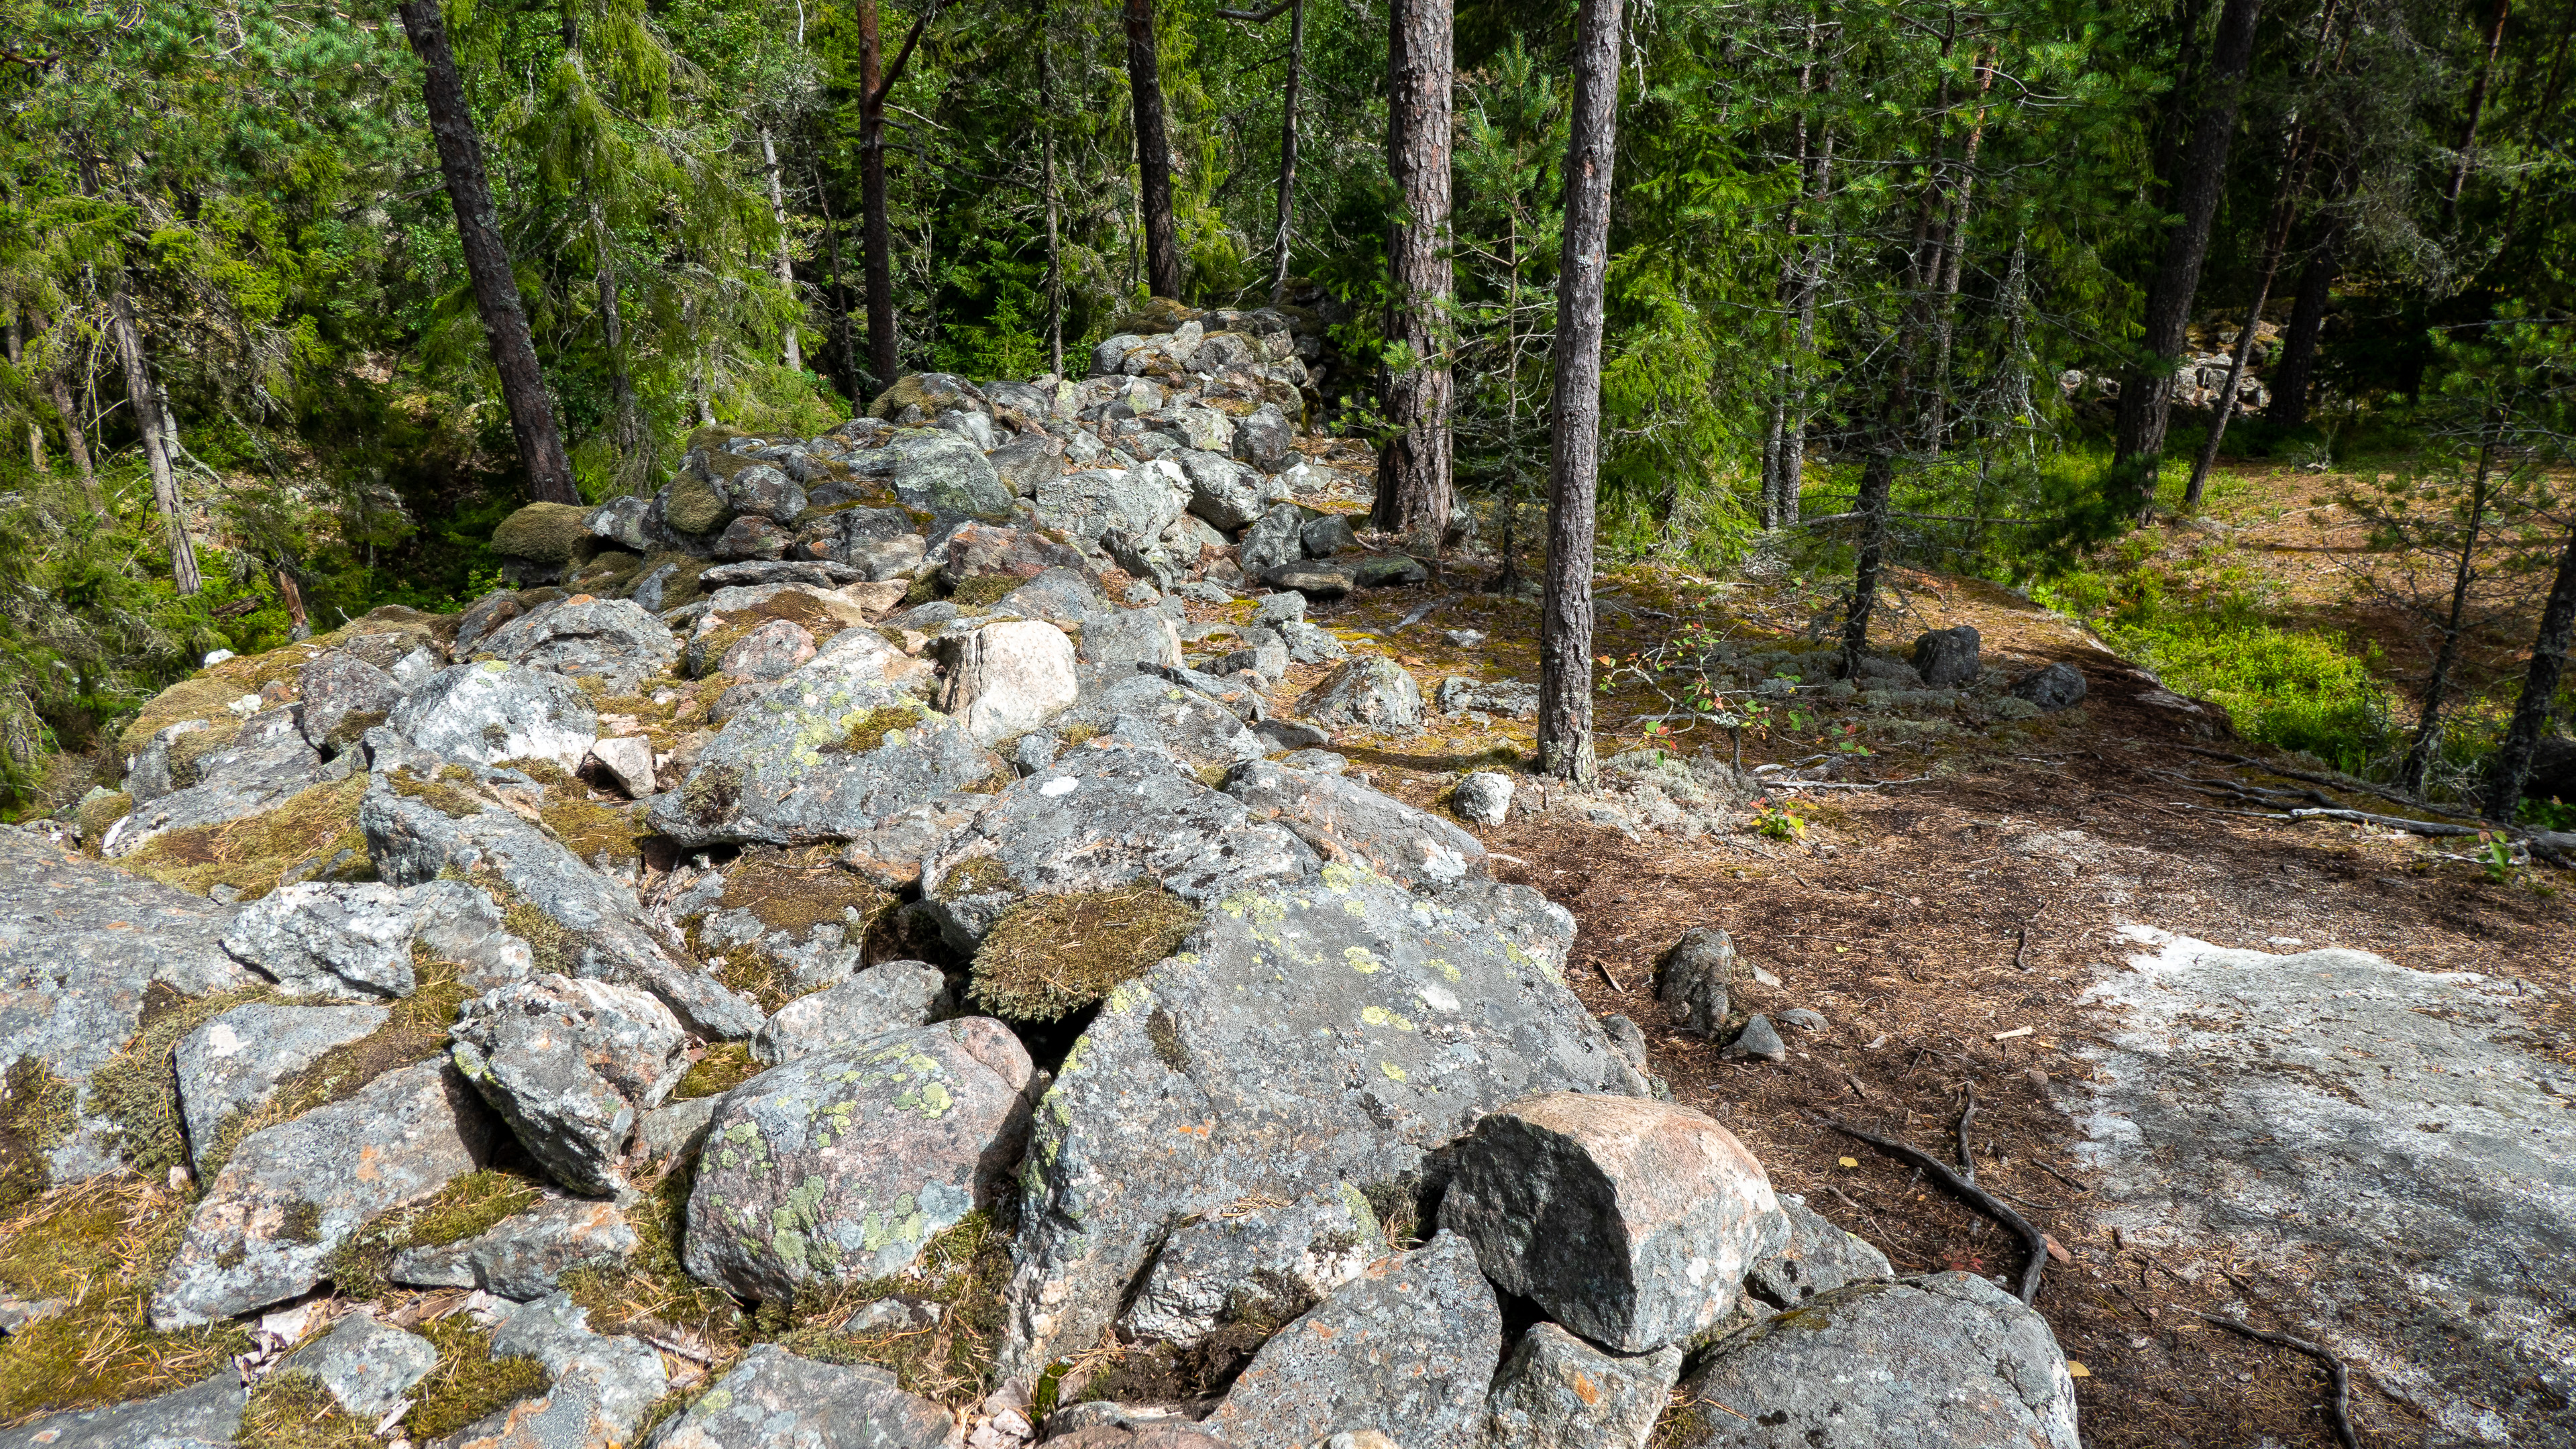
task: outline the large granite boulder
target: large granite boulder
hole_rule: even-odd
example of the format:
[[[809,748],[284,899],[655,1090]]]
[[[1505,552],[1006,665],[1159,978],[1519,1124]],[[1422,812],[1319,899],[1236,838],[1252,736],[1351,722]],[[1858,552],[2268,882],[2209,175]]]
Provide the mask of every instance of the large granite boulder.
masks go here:
[[[965,1019],[876,1037],[845,1053],[809,1056],[773,1069],[725,1095],[711,1122],[690,1198],[684,1262],[691,1275],[752,1299],[784,1300],[814,1285],[887,1277],[913,1265],[927,1240],[1004,1192],[1027,1135],[1033,1066],[1014,1035],[990,1017]]]
[[[1242,1373],[1204,1428],[1228,1441],[1246,1445],[1313,1445],[1337,1435],[1374,1431],[1406,1449],[1482,1449],[1486,1394],[1501,1355],[1502,1315],[1493,1289],[1478,1271],[1474,1252],[1464,1241],[1445,1233],[1420,1250],[1379,1260],[1350,1285],[1269,1340]]]
[[[609,982],[545,975],[469,1001],[451,1031],[455,1065],[511,1127],[530,1155],[552,1178],[577,1192],[609,1196],[627,1187],[620,1160],[639,1116],[662,1102],[687,1068],[685,1032],[663,1003],[642,990]]]
[[[126,856],[164,833],[223,823],[272,810],[327,775],[346,770],[345,761],[326,766],[320,753],[306,737],[294,705],[250,715],[225,744],[191,760],[184,776],[190,783],[154,797],[117,822],[104,834],[102,853],[112,858]]]
[[[346,1001],[371,1001],[408,996],[416,987],[411,947],[419,915],[402,889],[375,882],[345,883],[298,882],[286,885],[245,906],[224,935],[225,950],[275,981],[287,995]]]
[[[1345,662],[1299,700],[1298,713],[1323,724],[1394,734],[1416,731],[1422,723],[1422,698],[1418,684],[1398,663],[1380,656],[1365,656]]]
[[[1265,480],[1257,469],[1213,451],[1189,450],[1180,454],[1176,460],[1192,488],[1188,511],[1216,528],[1229,534],[1253,524],[1275,500],[1266,496]]]
[[[490,660],[452,666],[438,673],[397,707],[389,722],[392,728],[419,746],[454,760],[487,765],[515,759],[547,759],[569,772],[577,770],[598,734],[597,711],[580,687],[563,674]]]
[[[633,600],[579,597],[541,608],[511,621],[481,641],[478,652],[513,664],[579,678],[600,678],[612,695],[632,694],[643,679],[670,669],[680,647],[671,630]]]
[[[935,428],[907,428],[897,431],[884,445],[854,455],[850,466],[862,476],[887,481],[904,504],[944,517],[1002,520],[1012,517],[1014,497],[979,448],[954,432]]]
[[[1193,496],[1189,480],[1176,463],[1158,460],[1127,469],[1088,469],[1040,481],[1033,502],[1040,523],[1086,542],[1096,542],[1107,529],[1120,528],[1132,539],[1151,540],[1160,537],[1181,515]]]
[[[253,1113],[269,1100],[280,1083],[318,1061],[334,1049],[368,1036],[389,1020],[389,1009],[378,1005],[292,1006],[255,1002],[232,1008],[204,1022],[180,1041],[173,1053],[182,1119],[192,1165],[202,1171],[229,1120]]]
[[[834,636],[811,661],[726,722],[680,787],[657,797],[648,817],[653,828],[687,847],[724,843],[800,844],[860,835],[890,816],[937,799],[1005,769],[960,723],[926,708],[904,687],[887,679],[889,663],[907,660],[873,630],[851,629]]]
[[[1183,658],[1181,642],[1169,616],[1155,609],[1119,610],[1085,622],[1076,656],[1081,664],[1099,666],[1105,671],[1128,671],[1140,665],[1155,669],[1180,666]]]
[[[1489,1422],[1483,1449],[1644,1449],[1679,1375],[1684,1355],[1678,1344],[1636,1355],[1612,1354],[1547,1321],[1530,1326],[1500,1369],[1488,1400]]]
[[[322,1279],[331,1256],[373,1218],[426,1198],[482,1164],[491,1122],[469,1086],[440,1059],[386,1073],[350,1096],[244,1138],[199,1202],[182,1243],[152,1298],[151,1322],[164,1332],[230,1317],[300,1296]]]
[[[1931,688],[1956,687],[1974,683],[1980,674],[1980,634],[1973,626],[1960,625],[1949,629],[1926,632],[1916,639],[1911,661],[1925,686]]]
[[[1209,696],[1173,683],[1166,675],[1141,673],[1115,679],[1050,722],[1058,732],[1085,726],[1097,734],[1162,746],[1195,768],[1225,768],[1262,757],[1271,748],[1252,732],[1237,713]]]
[[[1863,1283],[1832,1291],[1724,1340],[1679,1391],[1688,1400],[1721,1402],[1736,1413],[1695,1413],[1672,1441],[1684,1449],[1890,1449],[2079,1449],[2073,1380],[2048,1325],[2040,1315],[1982,1277],[1954,1272],[1892,1282]]]
[[[945,712],[962,723],[977,741],[988,744],[1034,729],[1076,700],[1075,653],[1071,641],[1054,624],[1033,620],[1013,620],[986,625],[961,640],[941,703]]]
[[[350,746],[367,729],[384,722],[406,692],[391,674],[345,651],[333,649],[298,669],[298,724],[308,743],[318,750],[334,755]]]
[[[1201,929],[1167,960],[1113,991],[1064,1064],[1039,1111],[1026,1174],[1004,1373],[1032,1377],[1048,1362],[1095,1345],[1171,1222],[1258,1195],[1288,1201],[1346,1182],[1387,1184],[1421,1169],[1426,1152],[1457,1136],[1482,1114],[1535,1091],[1645,1091],[1560,975],[1574,932],[1570,915],[1525,888],[1473,883],[1423,897],[1356,867],[1327,864],[1317,879],[1246,891],[1218,902]]]
[[[1301,563],[1305,557],[1302,540],[1305,516],[1293,503],[1281,502],[1271,507],[1251,523],[1240,544],[1239,553],[1241,567],[1248,578],[1261,578],[1273,569]]]
[[[1722,1126],[1697,1111],[1671,1103],[1623,1096],[1554,1092],[1512,1102],[1484,1116],[1448,1157],[1451,1174],[1439,1221],[1474,1244],[1486,1273],[1502,1290],[1533,1299],[1556,1321],[1604,1347],[1628,1354],[1651,1351],[1713,1327],[1733,1308],[1747,1267],[1785,1246],[1789,1228],[1759,1162]]]
[[[832,1365],[798,1357],[771,1343],[754,1347],[706,1393],[655,1432],[647,1449],[947,1449],[953,1442],[954,1420],[938,1404],[901,1391],[892,1372],[869,1365]]]
[[[1263,759],[1238,766],[1226,777],[1225,792],[1244,803],[1259,818],[1285,826],[1327,859],[1351,859],[1393,880],[1414,887],[1440,887],[1487,874],[1487,855],[1481,841],[1458,827],[1341,775],[1299,770]]]

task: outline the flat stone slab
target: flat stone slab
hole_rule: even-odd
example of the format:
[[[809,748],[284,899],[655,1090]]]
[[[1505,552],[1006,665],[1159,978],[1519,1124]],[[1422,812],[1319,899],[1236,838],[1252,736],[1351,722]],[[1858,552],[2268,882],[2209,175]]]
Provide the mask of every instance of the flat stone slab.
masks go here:
[[[252,1002],[225,1012],[205,1022],[181,1041],[174,1053],[185,1130],[193,1166],[202,1164],[217,1142],[224,1122],[238,1113],[249,1113],[268,1100],[279,1083],[317,1061],[334,1048],[369,1035],[390,1017],[387,1007],[366,1005],[304,1007]]]
[[[369,1310],[361,1309],[342,1318],[326,1333],[296,1350],[277,1366],[281,1370],[301,1370],[313,1374],[347,1413],[371,1423],[391,1411],[438,1364],[437,1348],[421,1336],[378,1321]]]
[[[481,1234],[454,1243],[410,1248],[397,1253],[387,1275],[392,1281],[410,1286],[479,1288],[502,1297],[525,1301],[545,1296],[558,1288],[562,1274],[583,1266],[609,1266],[625,1262],[637,1250],[638,1238],[621,1210],[612,1202],[570,1198],[548,1198],[529,1210],[506,1218]]]
[[[654,1434],[648,1449],[941,1449],[950,1444],[955,1421],[939,1405],[900,1390],[892,1373],[871,1365],[832,1365],[801,1358],[768,1343],[755,1347],[712,1388]]]
[[[248,1396],[229,1364],[199,1384],[164,1395],[89,1411],[51,1415],[0,1433],[0,1449],[219,1449],[233,1443]]]
[[[2085,995],[2114,1021],[2106,1047],[2088,1048],[2097,1081],[2060,1090],[2089,1138],[2081,1156],[2099,1175],[2102,1219],[2186,1270],[2191,1252],[2217,1252],[2290,1320],[2288,1330],[2321,1343],[2432,1419],[2427,1443],[2482,1443],[2576,1438],[2576,1329],[2568,1320],[2564,1265],[2576,1261],[2576,1120],[2569,1069],[2525,1050],[2535,996],[2496,976],[2414,971],[2367,953],[2332,949],[2276,956],[2128,927],[2139,952]]]

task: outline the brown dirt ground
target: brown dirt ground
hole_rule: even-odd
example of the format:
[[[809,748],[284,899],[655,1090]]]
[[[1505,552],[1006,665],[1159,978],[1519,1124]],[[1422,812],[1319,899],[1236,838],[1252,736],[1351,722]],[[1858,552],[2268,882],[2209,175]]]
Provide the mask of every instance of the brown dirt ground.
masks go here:
[[[1824,1126],[1829,1113],[1949,1157],[1955,1120],[1973,1088],[1978,1176],[2065,1246],[2036,1303],[2085,1375],[2077,1381],[2084,1441],[2101,1447],[2328,1443],[2320,1371],[2306,1359],[2204,1326],[2190,1315],[2242,1296],[2262,1327],[2296,1329],[2268,1313],[2263,1285],[2213,1243],[2197,1258],[2122,1245],[2096,1224],[2071,1118],[2051,1097],[2091,1071],[2076,1051],[2105,1027],[2078,997],[2123,957],[2112,932],[2124,920],[2258,950],[2274,937],[2369,950],[2412,968],[2506,970],[2543,988],[2530,1012],[2576,1061],[2576,910],[2542,870],[2498,882],[2432,843],[2341,825],[2293,825],[2229,816],[2169,777],[2225,770],[2194,748],[2246,748],[2186,731],[2192,719],[2135,700],[2152,682],[2068,623],[1986,583],[1909,574],[1881,648],[1959,621],[1979,627],[1990,663],[2071,662],[2088,675],[2088,703],[2033,722],[1969,726],[1925,745],[1884,748],[1843,777],[1926,782],[1808,798],[1806,841],[1642,839],[1539,817],[1483,833],[1504,879],[1537,887],[1578,919],[1571,984],[1593,1010],[1633,1016],[1679,1101],[1711,1113],[1759,1154],[1776,1185],[1883,1248],[1902,1271],[2018,1272],[2021,1252],[2011,1236],[1905,1166]],[[1317,609],[1316,620],[1403,661],[1427,688],[1448,673],[1536,679],[1534,608],[1475,594],[1473,574]],[[1717,925],[1783,985],[1741,989],[1738,1010],[1817,1009],[1830,1028],[1793,1037],[1786,1064],[1737,1063],[1674,1031],[1650,995],[1654,960],[1686,927]],[[1459,726],[1435,717],[1425,735],[1339,744],[1381,787],[1421,805],[1497,747],[1528,757],[1529,725]],[[1618,655],[1653,640],[1695,599],[1687,579],[1649,569],[1609,576],[1600,652]],[[1721,590],[1710,613],[1738,637],[1798,638],[1822,603],[1786,584]],[[2367,1445],[2414,1441],[2416,1413],[2356,1375],[2353,1414]],[[1664,706],[1631,688],[1599,701],[1602,755],[1645,742],[1632,720]],[[1746,743],[1745,764],[1809,756],[1835,723]],[[2084,833],[2072,857],[2014,849],[2033,831]],[[1284,706],[1325,671],[1298,669],[1275,695]],[[1441,632],[1470,625],[1489,632],[1485,645],[1458,649]],[[1438,599],[1428,619],[1398,632],[1397,621]]]

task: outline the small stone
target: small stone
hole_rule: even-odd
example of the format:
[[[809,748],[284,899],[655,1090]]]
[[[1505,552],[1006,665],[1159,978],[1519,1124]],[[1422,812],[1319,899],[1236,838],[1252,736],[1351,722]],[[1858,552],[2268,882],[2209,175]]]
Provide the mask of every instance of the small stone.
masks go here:
[[[1788,1224],[1787,1242],[1778,1253],[1755,1264],[1745,1275],[1746,1293],[1783,1312],[1800,1306],[1811,1298],[1854,1282],[1891,1278],[1894,1272],[1888,1259],[1877,1248],[1816,1214],[1801,1198],[1785,1194],[1779,1201]]]
[[[631,799],[652,794],[655,788],[654,751],[651,741],[642,735],[598,739],[592,746],[591,757],[601,772]]]
[[[733,519],[716,540],[714,550],[716,557],[729,560],[775,560],[781,558],[793,541],[793,535],[779,525],[764,518],[744,516]]]
[[[384,884],[299,882],[285,885],[245,907],[224,936],[225,948],[236,958],[270,976],[287,994],[345,1001],[376,1001],[410,995],[415,985],[410,947],[417,916],[404,891]]]
[[[1724,1051],[1727,1056],[1738,1058],[1751,1058],[1777,1062],[1787,1060],[1788,1049],[1767,1017],[1761,1014],[1754,1014],[1748,1018],[1743,1029]]]
[[[1300,541],[1307,557],[1319,559],[1330,558],[1344,550],[1359,548],[1359,542],[1348,520],[1340,515],[1328,514],[1305,521],[1300,530]]]
[[[1358,1190],[1343,1183],[1336,1191],[1313,1194],[1287,1205],[1203,1218],[1174,1230],[1120,1324],[1127,1333],[1186,1347],[1257,1310],[1276,1318],[1296,1315],[1308,1302],[1326,1297],[1353,1280],[1383,1252],[1381,1225]]]
[[[2063,662],[2055,662],[2018,680],[2011,686],[2010,695],[2034,705],[2043,712],[2055,712],[2082,702],[2087,695],[2087,681],[2079,670]]]
[[[754,1034],[751,1048],[757,1060],[772,1066],[824,1052],[844,1050],[889,1032],[927,1025],[956,1010],[943,973],[926,963],[909,960],[883,963],[858,972],[840,984],[788,1003]]]
[[[1370,656],[1350,660],[1310,691],[1298,703],[1298,713],[1326,725],[1359,728],[1385,733],[1411,733],[1421,726],[1422,702],[1420,687],[1402,667],[1384,657]]]
[[[1979,675],[1980,634],[1973,626],[1961,625],[1950,629],[1923,633],[1915,642],[1912,659],[1915,670],[1928,688],[1949,688],[1973,683]]]
[[[2024,1075],[2034,1089],[2044,1093],[2048,1090],[2051,1078],[2046,1071],[2036,1066],[2026,1070]],[[2542,1085],[2543,1091],[2550,1090],[2545,1081]]]
[[[1429,570],[1419,561],[1404,555],[1381,555],[1361,559],[1354,570],[1355,581],[1363,588],[1388,588],[1416,585],[1429,580]]]
[[[1451,646],[1463,649],[1472,649],[1480,647],[1486,642],[1487,637],[1484,631],[1472,629],[1445,630],[1443,637]]]
[[[1683,1031],[1704,1037],[1714,1037],[1722,1028],[1731,1011],[1730,988],[1737,969],[1737,956],[1730,937],[1721,928],[1695,927],[1687,930],[1658,963],[1655,986],[1658,999],[1674,1015]]]
[[[1328,601],[1345,597],[1356,584],[1353,572],[1334,562],[1285,563],[1261,571],[1254,577],[1273,588],[1293,590],[1311,599]]]
[[[1780,1023],[1811,1032],[1827,1030],[1829,1023],[1822,1014],[1807,1008],[1794,1008],[1780,1013]]]
[[[1261,594],[1255,597],[1255,622],[1267,626],[1305,621],[1307,601],[1304,595],[1290,591]]]
[[[622,1212],[610,1202],[554,1197],[499,1222],[482,1233],[456,1243],[409,1248],[397,1254],[387,1274],[392,1282],[414,1286],[472,1288],[516,1300],[533,1300],[556,1290],[564,1274],[578,1267],[620,1265],[635,1254],[639,1240]]]
[[[584,691],[564,674],[488,661],[454,666],[440,672],[402,702],[388,721],[395,731],[421,747],[462,763],[488,765],[511,759],[545,758],[569,772],[578,768],[597,736],[597,712]]]
[[[1502,1367],[1489,1398],[1491,1424],[1483,1449],[1643,1449],[1681,1369],[1683,1350],[1676,1344],[1638,1355],[1609,1354],[1551,1322],[1533,1324]]]
[[[292,1352],[276,1367],[281,1370],[303,1370],[314,1375],[346,1413],[370,1424],[404,1402],[406,1394],[438,1364],[438,1351],[427,1339],[376,1320],[371,1310],[361,1308],[340,1319],[328,1333]]]
[[[1348,649],[1337,637],[1323,628],[1299,621],[1285,621],[1275,626],[1289,650],[1291,662],[1301,664],[1313,664],[1338,662],[1348,657]],[[1304,595],[1292,594],[1287,596],[1303,599]]]
[[[654,1434],[649,1449],[943,1449],[953,1443],[954,1420],[940,1405],[900,1390],[893,1372],[871,1365],[832,1365],[797,1357],[771,1343],[754,1347],[706,1393]]]
[[[573,1303],[569,1294],[559,1292],[532,1303],[502,1305],[491,1338],[493,1357],[523,1356],[536,1359],[552,1380],[545,1393],[498,1410],[446,1442],[450,1449],[559,1449],[627,1443],[653,1405],[671,1386],[659,1353],[636,1337],[600,1335],[587,1328],[587,1311]]]
[[[1461,817],[1472,824],[1489,827],[1501,826],[1507,820],[1515,786],[1510,776],[1496,772],[1481,771],[1468,774],[1456,787],[1452,796],[1454,808]]]
[[[327,652],[298,670],[299,724],[309,744],[331,754],[347,748],[365,729],[383,722],[403,696],[404,690],[390,674],[341,650]]]

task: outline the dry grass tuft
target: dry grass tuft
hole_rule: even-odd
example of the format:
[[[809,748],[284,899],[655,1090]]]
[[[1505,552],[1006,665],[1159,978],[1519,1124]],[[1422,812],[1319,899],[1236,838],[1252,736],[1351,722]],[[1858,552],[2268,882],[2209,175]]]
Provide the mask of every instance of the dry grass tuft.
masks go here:
[[[163,833],[117,862],[124,868],[159,882],[204,895],[218,885],[232,886],[246,900],[262,897],[285,883],[316,879],[351,881],[374,879],[374,869],[356,815],[369,783],[366,775],[356,773],[344,780],[312,785],[272,810],[231,821]]]
[[[1197,926],[1201,913],[1151,881],[1115,891],[1033,896],[1008,908],[983,940],[972,966],[972,993],[985,1008],[1006,1019],[1036,1023],[1051,1022],[1102,999],[1118,985],[1139,976],[1170,953]]]

